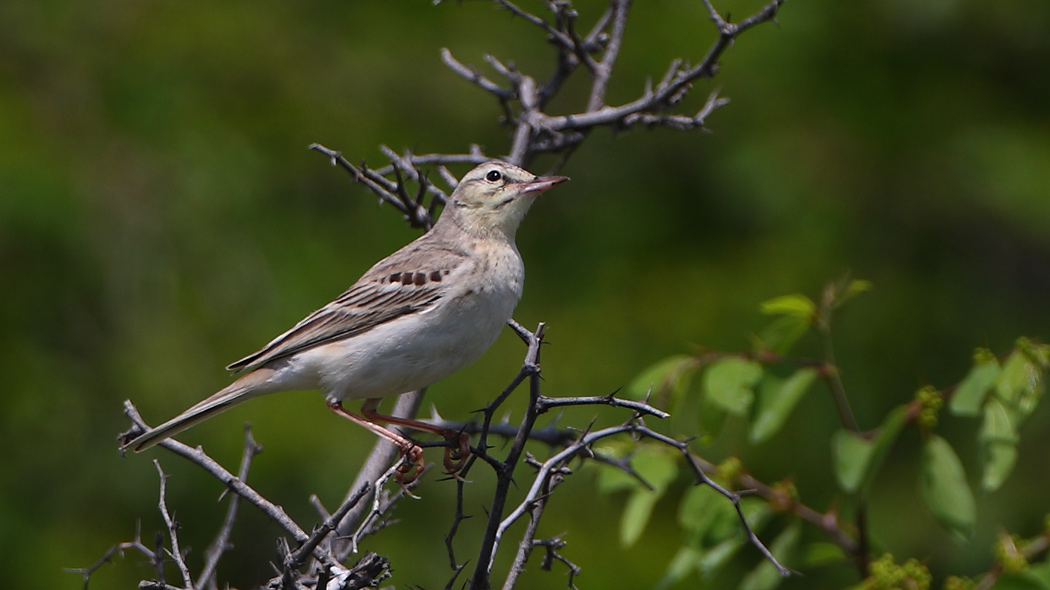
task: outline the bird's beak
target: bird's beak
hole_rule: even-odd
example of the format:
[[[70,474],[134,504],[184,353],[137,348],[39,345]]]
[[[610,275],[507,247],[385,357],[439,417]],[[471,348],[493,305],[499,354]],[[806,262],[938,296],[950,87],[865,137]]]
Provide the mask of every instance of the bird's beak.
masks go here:
[[[555,185],[570,180],[565,176],[545,176],[543,177],[537,177],[530,181],[524,183],[522,188],[519,194],[540,193],[546,191]]]

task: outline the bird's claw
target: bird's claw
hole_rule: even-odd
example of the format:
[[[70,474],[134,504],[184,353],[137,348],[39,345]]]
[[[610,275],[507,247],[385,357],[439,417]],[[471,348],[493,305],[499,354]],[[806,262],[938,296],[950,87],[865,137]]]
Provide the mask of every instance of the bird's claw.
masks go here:
[[[414,482],[423,471],[425,465],[422,448],[417,445],[413,444],[410,447],[402,448],[403,458],[402,464],[397,470],[396,481],[403,487]]]
[[[470,455],[469,435],[465,432],[461,431],[450,431],[445,434],[446,439],[451,442],[455,438],[457,442],[457,447],[449,446],[445,448],[443,464],[447,474],[456,474],[465,464]]]

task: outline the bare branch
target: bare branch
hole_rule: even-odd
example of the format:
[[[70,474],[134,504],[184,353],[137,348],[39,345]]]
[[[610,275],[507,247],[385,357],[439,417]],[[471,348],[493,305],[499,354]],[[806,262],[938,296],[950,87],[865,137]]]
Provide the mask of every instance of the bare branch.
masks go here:
[[[171,546],[169,553],[177,567],[183,580],[185,587],[189,590],[194,590],[193,582],[179,545],[178,536],[178,525],[170,515],[166,505],[166,484],[167,476],[162,469],[158,460],[154,459],[154,464],[159,476],[160,484],[158,507],[166,526],[168,530],[168,535]]]
[[[569,569],[568,587],[573,590],[577,590],[574,584],[574,578],[580,574],[582,569],[557,552],[567,544],[560,535],[546,539],[533,541],[534,547],[542,547],[546,549],[545,555],[541,565],[542,570],[549,571],[554,560],[559,561],[566,565]]]
[[[143,554],[156,569],[162,573],[164,560],[162,554],[155,552],[141,542],[141,536],[140,523],[137,522],[133,541],[119,543],[111,547],[93,564],[85,568],[66,568],[67,572],[80,574],[83,578],[84,590],[88,590],[88,585],[91,575],[105,564],[112,562],[113,556],[118,555],[123,558],[125,550],[133,549]]]
[[[516,16],[523,18],[532,24],[538,26],[548,35],[550,40],[561,47],[570,48],[574,48],[574,42],[566,36],[564,32],[553,27],[545,20],[523,10],[511,2],[504,0],[494,0],[497,5],[506,9]]]
[[[615,397],[615,393],[604,396],[563,397],[555,398],[543,396],[538,400],[540,414],[556,407],[592,405],[604,405],[631,409],[641,415],[649,415],[664,419],[671,415],[666,412],[658,409],[646,403],[632,400],[627,400]]]
[[[205,559],[205,564],[196,582],[197,588],[215,587],[215,574],[217,565],[223,554],[229,547],[229,541],[235,521],[240,499],[239,495],[235,494],[231,496],[224,521],[215,539],[204,553]],[[255,442],[252,436],[250,426],[245,425],[245,443],[238,475],[239,480],[246,481],[253,458],[262,451],[262,447]]]
[[[282,508],[272,503],[223,467],[210,457],[200,447],[192,448],[171,438],[162,441],[159,445],[199,466],[221,482],[234,492],[259,509],[289,534],[298,542],[305,542],[309,536],[286,514]],[[149,429],[130,400],[125,400],[125,414],[138,428]],[[318,559],[325,560],[325,555],[315,555]]]
[[[295,551],[290,553],[284,563],[285,570],[295,570],[301,567],[318,546],[329,534],[335,530],[344,516],[372,491],[373,486],[367,483],[359,489],[357,493],[346,499],[333,515],[324,521],[322,525],[316,528],[312,535]]]
[[[396,499],[384,499],[382,492],[387,481],[398,473],[398,469],[412,461],[407,455],[402,455],[400,459],[395,463],[375,482],[372,509],[362,521],[358,528],[351,537],[350,543],[353,553],[357,553],[360,539],[377,529],[376,522],[394,503]],[[407,488],[413,486],[418,485],[419,479],[407,484],[403,484],[399,493],[408,493]]]
[[[486,91],[492,94],[502,101],[508,101],[517,98],[514,89],[505,89],[483,75],[476,68],[464,64],[455,59],[450,50],[446,48],[441,48],[441,54],[442,60],[452,71]]]
[[[627,16],[632,0],[611,0],[610,7],[612,24],[608,42],[602,59],[591,68],[593,77],[592,88],[586,110],[591,111],[597,110],[603,106],[610,76],[621,46],[626,27]]]
[[[749,543],[758,549],[776,568],[781,576],[786,577],[796,572],[782,565],[757,536],[747,521],[740,504],[741,500],[748,492],[733,492],[726,489],[710,478],[701,467],[697,459],[690,451],[687,442],[678,441],[642,426],[638,426],[637,433],[674,447],[679,450],[692,468],[698,485],[707,485],[732,502],[747,536]]]
[[[506,529],[527,512],[530,507],[539,499],[553,470],[560,467],[562,463],[576,456],[596,441],[603,438],[626,432],[632,432],[637,428],[632,422],[622,425],[608,428],[587,434],[543,463],[523,501],[499,523],[492,548],[493,558]]]

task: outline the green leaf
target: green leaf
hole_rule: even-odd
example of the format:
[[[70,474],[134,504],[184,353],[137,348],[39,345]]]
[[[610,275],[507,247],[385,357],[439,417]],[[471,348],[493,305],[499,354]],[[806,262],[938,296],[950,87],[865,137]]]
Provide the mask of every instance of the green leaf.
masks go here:
[[[688,389],[696,370],[699,366],[695,357],[688,355],[676,355],[655,363],[646,369],[627,386],[625,395],[632,399],[642,399],[651,392],[656,396],[669,395],[672,399],[681,395],[684,390]]]
[[[630,547],[638,540],[648,524],[653,509],[677,474],[677,465],[675,459],[660,447],[644,445],[632,459],[632,466],[642,479],[652,486],[652,490],[640,485],[633,490],[629,496],[621,518],[620,537],[621,544],[625,547]]]
[[[1001,378],[997,384],[997,392],[1001,399],[1012,406],[1022,390],[1027,387],[1028,375],[1028,368],[1029,362],[1021,351],[1013,351],[1004,362]]]
[[[835,474],[841,487],[848,492],[866,495],[881,465],[897,437],[907,418],[908,408],[902,405],[893,410],[884,420],[877,433],[872,439],[866,439],[850,431],[843,429],[835,433],[832,438],[832,446]]]
[[[1030,575],[1028,571],[1006,573],[995,582],[994,590],[1046,590],[1050,589],[1050,584],[1043,580],[1035,576]]]
[[[755,568],[744,577],[739,586],[740,590],[771,590],[779,585],[783,579],[776,568],[770,561],[763,559]],[[783,564],[797,548],[801,532],[800,522],[796,520],[782,531],[769,546],[771,553]]]
[[[606,465],[601,465],[598,471],[597,480],[596,484],[599,491],[607,494],[627,490],[632,490],[638,487],[644,487],[636,478],[629,474],[618,468]]]
[[[1016,424],[1032,413],[1042,395],[1044,384],[1042,378],[1042,369],[1026,354],[1020,350],[1016,350],[1008,357],[1003,366],[1002,373],[996,387],[996,392],[1010,410],[1018,414]]]
[[[784,315],[769,323],[756,335],[758,350],[768,349],[779,354],[786,354],[797,341],[808,331],[812,324],[811,318],[789,315]]]
[[[662,493],[666,490],[670,483],[674,481],[678,473],[677,452],[672,453],[672,449],[651,444],[641,446],[632,458],[631,464],[635,470],[655,491]]]
[[[840,486],[847,492],[854,493],[859,489],[870,464],[874,449],[873,441],[860,438],[857,434],[845,429],[841,429],[833,435],[831,443],[835,462],[834,465],[836,477]]]
[[[830,542],[814,542],[806,545],[800,559],[802,568],[807,569],[813,569],[828,565],[845,563],[847,558],[846,554],[842,548],[835,544]]]
[[[736,554],[744,544],[741,538],[734,537],[723,541],[705,551],[702,558],[697,564],[697,568],[699,572],[704,578],[709,579],[715,576]]]
[[[708,485],[696,485],[686,491],[679,505],[678,522],[697,548],[708,547],[733,535],[739,522],[737,513],[731,502]]]
[[[702,378],[706,399],[730,413],[739,416],[745,416],[753,401],[754,395],[752,388],[762,376],[763,368],[761,364],[754,361],[736,357],[726,357],[711,364],[705,371]]]
[[[675,555],[661,579],[656,586],[656,590],[664,590],[669,587],[678,584],[683,580],[693,571],[697,569],[700,561],[703,556],[702,552],[689,546],[682,546]]]
[[[703,444],[710,444],[713,440],[720,432],[725,422],[726,410],[708,396],[704,396],[701,404],[700,415],[700,429],[701,433],[700,442]]]
[[[980,442],[1008,442],[1014,444],[1020,442],[1013,416],[1007,408],[999,399],[989,398],[984,406],[983,419],[978,436]]]
[[[873,284],[869,281],[865,280],[855,279],[856,280],[851,280],[844,290],[838,296],[835,302],[835,307],[838,307],[842,305],[847,301],[860,294],[868,291],[873,288]]]
[[[815,317],[816,313],[816,304],[807,296],[800,294],[793,294],[791,295],[779,296],[760,303],[760,312],[767,315],[783,315],[801,318],[809,320]]]
[[[961,416],[977,416],[980,412],[986,395],[1000,375],[1001,369],[998,363],[993,357],[990,361],[979,362],[973,366],[953,394],[949,403],[949,407],[953,414]]]
[[[978,436],[981,445],[982,465],[982,476],[981,487],[983,491],[989,492],[997,490],[1008,477],[1016,463],[1019,438],[1011,413],[1000,400],[991,396],[985,404],[982,424]]]
[[[687,533],[686,544],[700,554],[695,564],[698,574],[709,579],[722,569],[746,543],[743,527],[735,508],[729,500],[709,486],[699,485],[687,491],[679,508],[678,520]],[[744,498],[741,502],[741,509],[754,532],[758,533],[774,514],[769,504],[757,498]]]
[[[972,535],[976,519],[976,507],[972,493],[967,483],[963,467],[954,450],[947,441],[936,435],[930,435],[923,447],[922,458],[922,494],[928,506],[939,523],[955,535],[965,539]]]
[[[758,401],[758,411],[752,423],[749,438],[754,445],[763,442],[780,430],[787,418],[809,388],[818,375],[817,370],[810,368],[803,368],[798,370],[788,378],[782,381],[770,378],[762,383],[769,386],[759,388]]]
[[[1050,562],[1044,561],[1033,564],[1021,573],[1022,575],[1032,581],[1036,582],[1042,589],[1050,589]]]
[[[621,518],[620,539],[622,547],[630,547],[638,540],[647,525],[653,509],[661,494],[642,488],[638,488],[629,496]]]
[[[1008,477],[1016,463],[1018,452],[1016,444],[1001,441],[988,443],[982,448],[983,466],[981,489],[985,492],[992,492],[998,489]]]

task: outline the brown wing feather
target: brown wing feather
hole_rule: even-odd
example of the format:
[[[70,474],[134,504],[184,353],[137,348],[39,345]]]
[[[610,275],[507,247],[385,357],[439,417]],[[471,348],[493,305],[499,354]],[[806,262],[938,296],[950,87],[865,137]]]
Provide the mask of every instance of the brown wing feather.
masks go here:
[[[290,356],[309,348],[360,334],[404,315],[422,311],[434,305],[448,289],[443,289],[446,277],[468,259],[464,252],[439,247],[428,252],[417,241],[377,264],[352,286],[332,302],[307,317],[258,351],[227,366],[228,370],[237,371],[252,370],[276,360]]]

